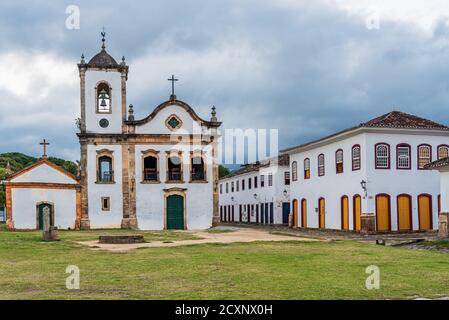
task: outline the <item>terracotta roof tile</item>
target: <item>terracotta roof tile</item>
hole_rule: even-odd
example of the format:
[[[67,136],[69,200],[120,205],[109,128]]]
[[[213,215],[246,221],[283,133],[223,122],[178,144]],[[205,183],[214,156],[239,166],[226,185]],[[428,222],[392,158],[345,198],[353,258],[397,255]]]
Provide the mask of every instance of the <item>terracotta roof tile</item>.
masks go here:
[[[89,61],[88,66],[93,67],[106,68],[111,67],[115,68],[120,66],[118,64],[112,56],[107,53],[105,49],[103,49]]]
[[[360,124],[360,126],[365,127],[374,127],[397,128],[427,129],[445,130],[449,130],[449,127],[446,126],[427,119],[421,118],[417,116],[398,111],[393,111],[373,119],[367,122]]]
[[[446,157],[432,162],[424,166],[425,169],[437,169],[442,167],[447,166],[449,165],[449,157]]]

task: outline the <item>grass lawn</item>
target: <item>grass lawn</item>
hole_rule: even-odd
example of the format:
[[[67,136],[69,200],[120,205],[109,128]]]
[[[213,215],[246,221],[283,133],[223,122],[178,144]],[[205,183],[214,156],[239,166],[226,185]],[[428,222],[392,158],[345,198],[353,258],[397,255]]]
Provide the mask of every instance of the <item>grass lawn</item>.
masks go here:
[[[79,232],[70,231],[60,232],[61,242],[43,243],[39,232],[11,232],[1,231],[0,239],[0,299],[220,299],[364,299],[407,298],[417,295],[426,297],[449,296],[449,254],[380,246],[352,241],[318,242],[270,242],[223,244],[205,244],[171,248],[146,248],[123,253],[96,251],[75,243],[73,241],[93,239],[107,231]],[[365,268],[369,265],[377,265],[381,272],[381,290],[366,290],[365,285]],[[81,290],[67,290],[65,286],[65,270],[68,265],[77,265],[81,272]],[[145,232],[146,239],[173,241],[192,236],[175,232]],[[106,233],[126,233],[130,231],[114,230]]]

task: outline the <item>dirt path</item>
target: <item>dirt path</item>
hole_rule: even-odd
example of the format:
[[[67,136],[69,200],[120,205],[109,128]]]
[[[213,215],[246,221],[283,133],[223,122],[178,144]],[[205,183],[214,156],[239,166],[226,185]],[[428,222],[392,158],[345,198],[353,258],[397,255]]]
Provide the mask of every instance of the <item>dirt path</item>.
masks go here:
[[[205,231],[184,231],[203,239],[195,240],[183,240],[170,242],[158,241],[153,241],[145,243],[127,244],[101,244],[98,240],[78,242],[77,243],[89,246],[91,248],[97,250],[105,250],[115,252],[126,252],[133,249],[142,248],[171,247],[210,243],[228,243],[243,242],[266,241],[319,241],[315,239],[301,238],[296,236],[274,235],[265,230],[245,228],[237,229],[229,232],[212,233]]]

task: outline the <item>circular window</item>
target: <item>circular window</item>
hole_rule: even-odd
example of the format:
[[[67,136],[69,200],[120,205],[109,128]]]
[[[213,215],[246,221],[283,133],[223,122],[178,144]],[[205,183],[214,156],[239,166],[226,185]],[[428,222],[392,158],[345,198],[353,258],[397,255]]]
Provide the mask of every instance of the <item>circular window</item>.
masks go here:
[[[109,125],[109,121],[106,119],[101,119],[99,123],[100,127],[105,128],[107,128]]]

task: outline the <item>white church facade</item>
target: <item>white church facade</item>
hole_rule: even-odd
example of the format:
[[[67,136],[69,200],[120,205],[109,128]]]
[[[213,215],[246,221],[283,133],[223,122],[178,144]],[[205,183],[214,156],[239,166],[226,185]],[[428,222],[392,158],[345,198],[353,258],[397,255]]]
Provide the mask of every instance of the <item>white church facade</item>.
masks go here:
[[[78,65],[80,80],[80,117],[78,121],[80,150],[80,160],[79,177],[66,177],[64,181],[52,180],[55,170],[62,174],[62,169],[50,163],[44,158],[22,175],[9,177],[7,204],[9,228],[39,229],[41,225],[36,220],[36,207],[40,202],[53,205],[45,210],[53,210],[54,218],[53,225],[63,228],[128,228],[148,230],[179,229],[205,229],[219,223],[218,194],[218,129],[221,124],[216,117],[215,107],[212,108],[210,120],[204,120],[186,103],[177,99],[174,93],[174,82],[178,80],[172,77],[172,93],[167,101],[162,102],[144,119],[135,119],[132,104],[128,108],[126,87],[129,69],[124,59],[119,63],[106,52],[103,33],[103,45],[101,51],[88,62],[83,57]],[[52,192],[41,193],[43,187]],[[53,183],[61,188],[50,187]]]
[[[449,156],[449,127],[434,122],[401,112],[394,111],[354,127],[315,141],[287,149],[282,151],[290,155],[292,212],[295,217],[295,227],[347,230],[371,232],[410,231],[426,231],[438,228],[438,213],[440,209],[440,186],[438,172],[425,170],[426,165],[435,160]]]

